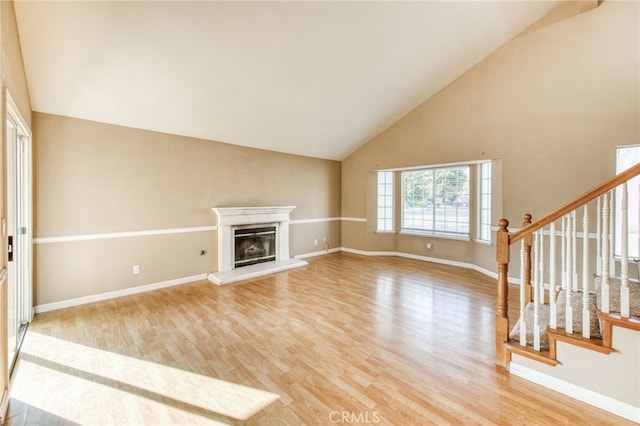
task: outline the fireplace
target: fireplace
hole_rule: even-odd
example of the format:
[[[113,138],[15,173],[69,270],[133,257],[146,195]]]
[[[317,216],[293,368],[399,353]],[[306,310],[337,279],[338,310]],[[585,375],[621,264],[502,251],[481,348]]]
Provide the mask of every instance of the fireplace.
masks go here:
[[[262,263],[276,261],[276,226],[269,226],[267,227],[234,228],[234,267],[237,268]]]
[[[296,206],[275,206],[273,207],[216,207],[212,209],[218,218],[217,231],[218,263],[218,272],[210,273],[208,279],[220,285],[307,265],[306,261],[289,257],[289,229],[290,213]]]

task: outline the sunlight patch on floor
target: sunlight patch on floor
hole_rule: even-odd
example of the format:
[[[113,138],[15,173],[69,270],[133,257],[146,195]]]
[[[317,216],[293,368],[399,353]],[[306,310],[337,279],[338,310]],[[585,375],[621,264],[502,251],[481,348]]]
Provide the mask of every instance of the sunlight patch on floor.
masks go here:
[[[151,362],[125,356],[34,333],[28,332],[22,345],[20,359],[11,392],[11,398],[76,423],[85,424],[132,423],[162,423],[227,424],[220,415],[245,420],[280,397],[276,394],[236,384]]]

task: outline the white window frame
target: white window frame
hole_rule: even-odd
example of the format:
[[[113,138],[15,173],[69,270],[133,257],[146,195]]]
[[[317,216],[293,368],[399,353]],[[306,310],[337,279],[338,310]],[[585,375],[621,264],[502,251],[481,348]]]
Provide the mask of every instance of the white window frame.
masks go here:
[[[435,237],[467,240],[471,239],[473,224],[471,212],[472,206],[471,200],[472,196],[471,181],[471,164],[466,163],[464,164],[458,164],[444,165],[436,167],[428,167],[417,169],[408,169],[401,172],[402,191],[401,194],[401,233],[424,235]],[[466,223],[467,227],[466,232],[462,232],[446,229],[447,221],[439,223],[444,223],[444,228],[440,227],[437,218],[438,201],[435,196],[436,189],[435,184],[432,188],[434,201],[432,203],[433,214],[431,216],[432,223],[430,227],[416,227],[414,221],[414,226],[410,226],[407,222],[405,207],[405,187],[406,181],[405,177],[407,173],[425,173],[430,172],[434,174],[434,182],[435,180],[435,174],[450,169],[455,169],[458,168],[467,168],[467,194],[459,194],[462,199],[466,198],[466,206],[461,207],[467,207]],[[444,207],[446,216],[446,211],[452,211],[451,207]],[[457,217],[459,206],[455,206],[455,213]],[[465,221],[460,221],[454,220],[453,223],[465,223]],[[453,221],[448,221],[449,225]]]
[[[377,183],[376,226],[376,231],[379,233],[391,233],[395,232],[395,228],[394,224],[395,220],[394,189],[394,171],[377,171]]]
[[[478,170],[477,197],[477,232],[476,241],[491,244],[492,240],[492,211],[491,207],[492,201],[492,166],[491,161],[487,161],[477,165]],[[483,218],[483,212],[486,213]]]

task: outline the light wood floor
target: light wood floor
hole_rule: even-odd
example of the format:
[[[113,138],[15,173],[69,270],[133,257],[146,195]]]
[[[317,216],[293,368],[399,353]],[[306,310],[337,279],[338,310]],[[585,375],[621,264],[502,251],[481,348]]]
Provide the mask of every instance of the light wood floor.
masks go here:
[[[495,281],[473,271],[401,258],[361,256],[339,253],[310,259],[310,266],[220,288],[206,281],[38,315],[30,326],[15,374],[7,424],[182,424],[191,423],[267,425],[365,424],[633,424],[615,416],[510,375],[494,367]],[[244,421],[242,410],[255,404],[258,411]],[[272,403],[268,396],[274,393],[280,397]]]

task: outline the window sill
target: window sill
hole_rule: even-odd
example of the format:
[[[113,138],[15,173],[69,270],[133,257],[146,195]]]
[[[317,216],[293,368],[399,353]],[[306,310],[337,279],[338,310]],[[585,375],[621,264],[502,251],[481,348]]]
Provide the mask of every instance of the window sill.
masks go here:
[[[442,234],[426,232],[414,231],[401,230],[399,233],[403,235],[417,236],[424,237],[442,239],[461,241],[467,241],[467,242],[471,241],[471,238],[467,236],[458,236]]]
[[[472,240],[476,243],[487,246],[492,246],[492,242],[490,241],[483,240],[477,239]]]
[[[393,231],[380,231],[378,230],[374,233],[379,234],[394,234],[397,232]]]

